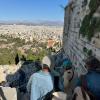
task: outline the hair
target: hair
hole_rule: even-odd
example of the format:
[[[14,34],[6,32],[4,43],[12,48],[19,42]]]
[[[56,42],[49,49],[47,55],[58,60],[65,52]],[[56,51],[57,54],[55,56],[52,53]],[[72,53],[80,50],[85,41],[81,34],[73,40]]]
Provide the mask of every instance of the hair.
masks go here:
[[[89,57],[86,62],[87,67],[94,69],[100,67],[100,62],[97,58],[93,57]]]
[[[72,68],[72,66],[68,66],[64,69],[67,70],[73,69]],[[67,69],[67,67],[68,67],[68,68]]]
[[[47,69],[50,73],[50,70],[48,66],[49,65],[43,64],[42,67],[42,69]]]

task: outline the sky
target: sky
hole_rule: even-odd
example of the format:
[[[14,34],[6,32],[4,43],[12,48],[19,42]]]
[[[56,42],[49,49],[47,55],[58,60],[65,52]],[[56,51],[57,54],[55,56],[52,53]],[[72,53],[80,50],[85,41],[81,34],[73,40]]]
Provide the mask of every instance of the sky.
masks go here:
[[[67,5],[68,1],[69,0],[0,0],[0,20],[5,21],[25,21],[23,20],[30,21],[42,20],[53,21],[63,21],[64,17],[64,11],[63,6],[64,8]],[[63,7],[61,7],[62,4]]]

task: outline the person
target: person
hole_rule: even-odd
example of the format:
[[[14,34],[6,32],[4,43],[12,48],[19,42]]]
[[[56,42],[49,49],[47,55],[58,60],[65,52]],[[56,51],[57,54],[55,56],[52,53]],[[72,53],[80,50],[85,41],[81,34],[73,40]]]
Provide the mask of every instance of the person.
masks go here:
[[[52,78],[50,72],[51,61],[49,57],[47,56],[45,56],[42,61],[42,70],[38,71],[40,72],[35,73],[31,76],[27,85],[27,90],[30,94],[30,100],[43,100],[43,99],[46,95],[47,94],[53,90],[53,83]]]
[[[72,80],[74,72],[73,74],[72,65],[72,64],[70,60],[66,60],[63,62],[63,66],[62,64],[64,71],[63,77],[64,81],[64,91],[67,92],[68,85],[71,80]]]
[[[54,70],[52,70],[52,72],[54,76],[54,87],[56,92],[59,91],[64,91],[64,84],[65,86],[64,81],[65,78],[63,76],[67,69],[71,69],[72,67],[70,65],[70,61],[67,59],[63,59],[62,65],[60,67],[56,66]],[[66,68],[65,69],[65,67],[66,67]],[[67,78],[66,77],[66,79],[67,79]]]
[[[63,73],[64,85],[64,92],[67,93],[67,100],[72,100],[73,91],[75,88],[75,86],[77,75],[74,70],[74,68],[71,61],[68,59],[63,62],[64,75]]]
[[[99,69],[100,67],[100,61],[94,57],[88,57],[90,58],[86,59],[85,64],[86,62],[86,67],[88,70],[87,74],[86,75],[82,75],[78,80],[77,85],[78,86],[82,87],[88,94],[90,98],[90,100],[100,100],[100,72],[96,69]]]

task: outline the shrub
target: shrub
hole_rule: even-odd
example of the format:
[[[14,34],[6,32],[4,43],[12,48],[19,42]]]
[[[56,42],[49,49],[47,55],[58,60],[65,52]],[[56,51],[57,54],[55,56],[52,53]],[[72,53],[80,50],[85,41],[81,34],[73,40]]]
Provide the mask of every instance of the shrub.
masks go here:
[[[83,22],[82,20],[82,25],[81,25],[79,33],[82,34],[83,37],[87,37],[88,40],[91,41],[91,39],[94,35],[95,31],[100,31],[100,19],[98,20],[95,18],[93,18],[93,15],[100,5],[100,1],[98,0],[90,0],[89,6],[90,10],[90,13],[84,17]]]
[[[100,4],[100,1],[98,0],[90,0],[89,6],[91,13],[94,13],[98,8]]]
[[[92,56],[92,50],[88,50],[87,54],[89,55],[87,56]]]
[[[87,52],[87,48],[85,46],[83,49],[83,52],[87,53],[85,52]]]

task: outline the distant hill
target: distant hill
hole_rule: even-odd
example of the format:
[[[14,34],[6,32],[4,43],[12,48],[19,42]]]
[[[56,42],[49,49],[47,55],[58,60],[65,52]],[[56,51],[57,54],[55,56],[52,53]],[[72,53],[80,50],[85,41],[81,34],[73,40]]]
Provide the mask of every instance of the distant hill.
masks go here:
[[[37,21],[33,22],[25,21],[0,21],[0,25],[14,25],[12,24],[21,25],[26,25],[39,26],[44,26],[42,25],[47,26],[63,26],[63,21]]]

